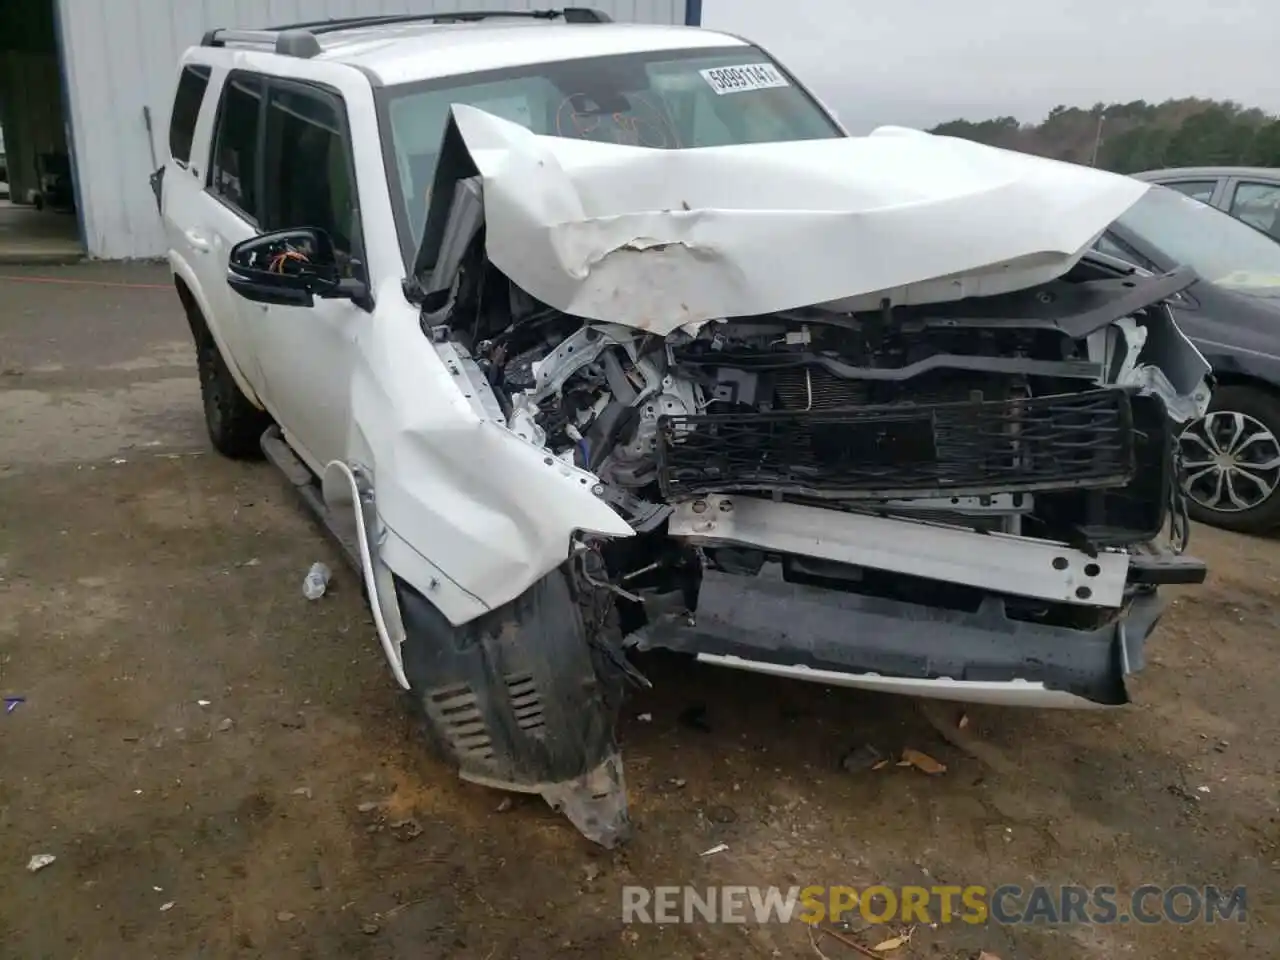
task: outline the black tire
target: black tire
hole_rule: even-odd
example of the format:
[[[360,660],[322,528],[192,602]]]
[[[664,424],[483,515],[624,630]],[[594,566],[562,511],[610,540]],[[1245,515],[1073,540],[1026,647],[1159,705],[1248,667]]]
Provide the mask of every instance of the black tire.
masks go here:
[[[261,459],[260,439],[272,421],[265,412],[253,405],[238,387],[215,342],[203,324],[193,322],[197,352],[197,361],[206,425],[211,442],[217,451],[230,459],[245,460]]]
[[[1203,442],[1188,438],[1188,434],[1204,438],[1208,430],[1224,425],[1230,434],[1235,421],[1223,419],[1222,414],[1241,414],[1247,430],[1264,429],[1273,439],[1258,437],[1242,451],[1240,462],[1245,466],[1280,458],[1280,398],[1263,389],[1242,385],[1230,385],[1215,389],[1206,417],[1188,426],[1184,431],[1180,443],[1186,468],[1184,488],[1188,495],[1188,512],[1194,520],[1213,526],[1238,532],[1261,533],[1280,527],[1280,469],[1261,471],[1251,469],[1250,474],[1276,484],[1270,495],[1246,509],[1231,508],[1229,494],[1217,501],[1223,503],[1221,510],[1210,507],[1217,473],[1193,466],[1196,461],[1206,462],[1211,458]],[[1249,502],[1260,495],[1264,488],[1235,473],[1230,488],[1224,481],[1223,492],[1234,490],[1242,501]]]

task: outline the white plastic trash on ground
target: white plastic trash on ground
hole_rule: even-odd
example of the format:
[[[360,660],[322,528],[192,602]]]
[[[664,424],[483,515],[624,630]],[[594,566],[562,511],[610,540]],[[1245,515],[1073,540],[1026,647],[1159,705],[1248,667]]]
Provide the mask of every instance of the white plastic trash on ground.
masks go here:
[[[310,568],[304,580],[302,591],[307,600],[317,600],[325,594],[331,576],[331,572],[327,565],[321,562],[316,562]]]

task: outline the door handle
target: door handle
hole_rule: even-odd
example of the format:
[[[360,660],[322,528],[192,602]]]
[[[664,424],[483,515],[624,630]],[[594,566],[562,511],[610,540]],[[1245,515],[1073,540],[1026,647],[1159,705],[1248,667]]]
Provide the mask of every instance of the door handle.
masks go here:
[[[210,249],[210,245],[208,240],[202,235],[194,230],[186,230],[185,237],[195,251],[202,253],[207,253]]]

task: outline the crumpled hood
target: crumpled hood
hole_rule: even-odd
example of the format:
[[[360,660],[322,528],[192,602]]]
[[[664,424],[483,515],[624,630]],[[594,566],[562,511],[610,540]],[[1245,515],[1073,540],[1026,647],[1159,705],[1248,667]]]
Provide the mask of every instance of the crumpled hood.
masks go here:
[[[1070,269],[1100,232],[1148,190],[1148,184],[1098,170],[900,128],[883,128],[866,137],[661,151],[540,135],[471,106],[455,105],[452,116],[483,181],[488,258],[513,281],[536,298],[569,314],[665,333],[712,319],[765,313],[817,304],[864,310],[889,297],[894,304],[939,302],[1018,289],[1050,280]]]

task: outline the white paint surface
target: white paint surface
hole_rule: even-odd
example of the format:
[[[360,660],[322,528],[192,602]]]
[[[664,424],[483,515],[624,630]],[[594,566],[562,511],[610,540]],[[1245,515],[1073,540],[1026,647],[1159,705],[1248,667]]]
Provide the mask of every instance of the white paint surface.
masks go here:
[[[544,136],[470,106],[454,105],[456,123],[483,178],[489,259],[518,286],[544,302],[575,316],[627,325],[660,334],[719,318],[755,315],[818,304],[868,310],[887,297],[895,304],[932,303],[1007,292],[1050,280],[1066,272],[1107,225],[1140,198],[1148,186],[1131,178],[951,138],[886,127],[869,136],[675,150],[659,150]]]

